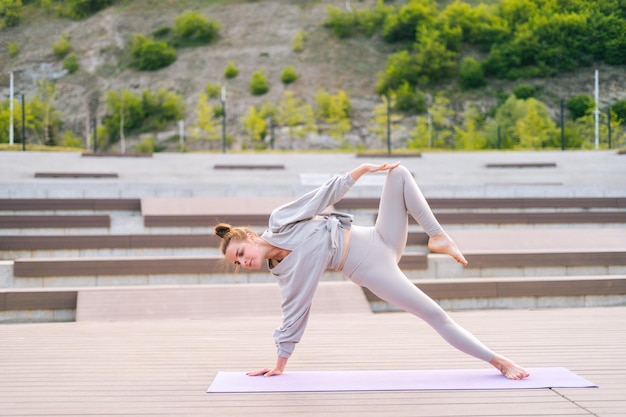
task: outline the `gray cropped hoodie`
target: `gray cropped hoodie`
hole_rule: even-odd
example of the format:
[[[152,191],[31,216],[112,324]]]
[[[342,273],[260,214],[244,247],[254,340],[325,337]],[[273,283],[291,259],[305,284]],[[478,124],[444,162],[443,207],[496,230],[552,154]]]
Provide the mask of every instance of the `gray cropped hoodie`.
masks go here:
[[[288,358],[303,335],[307,322],[313,297],[322,274],[328,269],[339,269],[344,243],[345,230],[351,227],[352,215],[334,212],[328,215],[322,215],[325,209],[337,202],[346,194],[355,182],[349,172],[333,177],[320,187],[307,193],[296,200],[275,209],[269,218],[269,228],[260,236],[267,242],[277,247],[291,251],[281,262],[270,267],[270,271],[276,277],[282,297],[282,325],[274,331],[273,335],[277,348],[278,356]]]

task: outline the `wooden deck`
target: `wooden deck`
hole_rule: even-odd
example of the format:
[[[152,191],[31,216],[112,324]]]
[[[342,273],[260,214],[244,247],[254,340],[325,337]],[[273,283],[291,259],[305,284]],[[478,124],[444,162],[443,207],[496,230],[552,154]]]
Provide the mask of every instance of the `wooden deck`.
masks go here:
[[[626,408],[626,307],[607,308],[452,312],[453,317],[491,347],[529,367],[564,366],[599,385],[598,389],[556,389],[497,391],[457,391],[225,394],[206,394],[206,390],[218,370],[250,370],[274,364],[275,356],[271,333],[279,320],[278,315],[256,314],[253,306],[249,316],[209,316],[197,320],[81,321],[72,323],[0,325],[0,416],[340,416],[448,416],[623,416]],[[287,370],[388,369],[435,369],[478,368],[487,366],[452,349],[421,321],[405,313],[374,314],[365,312],[325,314],[314,307],[307,332],[291,360]]]

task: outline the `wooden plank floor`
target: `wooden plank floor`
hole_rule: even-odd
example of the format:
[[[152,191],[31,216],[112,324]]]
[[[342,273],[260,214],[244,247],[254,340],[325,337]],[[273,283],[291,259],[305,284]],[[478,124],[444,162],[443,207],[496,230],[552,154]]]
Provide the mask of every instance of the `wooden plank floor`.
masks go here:
[[[604,308],[452,312],[452,316],[495,350],[529,367],[564,366],[599,385],[599,389],[557,389],[497,391],[348,392],[342,393],[209,394],[205,392],[218,370],[249,370],[272,365],[275,359],[271,333],[280,318],[273,316],[227,317],[198,320],[172,320],[5,325],[0,328],[0,416],[297,416],[449,416],[623,416],[626,406],[626,307]],[[288,370],[387,369],[434,369],[479,368],[487,366],[450,348],[424,323],[405,313],[372,314],[368,313],[328,315],[313,311],[306,335],[289,363]]]

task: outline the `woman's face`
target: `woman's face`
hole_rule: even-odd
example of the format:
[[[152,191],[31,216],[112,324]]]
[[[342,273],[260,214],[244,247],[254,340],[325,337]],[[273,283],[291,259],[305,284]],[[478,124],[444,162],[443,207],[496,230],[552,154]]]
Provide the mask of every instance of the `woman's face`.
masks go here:
[[[249,238],[245,240],[231,240],[225,252],[225,257],[228,261],[245,269],[260,269],[263,263],[264,259],[257,243]]]

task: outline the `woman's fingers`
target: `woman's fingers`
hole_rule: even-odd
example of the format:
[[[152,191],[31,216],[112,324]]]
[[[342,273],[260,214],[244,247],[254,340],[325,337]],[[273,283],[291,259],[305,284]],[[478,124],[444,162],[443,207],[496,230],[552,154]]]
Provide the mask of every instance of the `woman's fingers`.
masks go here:
[[[246,375],[251,376],[258,376],[263,375],[266,377],[268,377],[276,375],[281,375],[282,371],[279,369],[271,369],[265,368],[257,371],[247,372]]]
[[[255,371],[247,372],[246,375],[251,376],[255,376],[264,375],[269,372],[270,372],[270,369],[266,368],[263,369]]]

